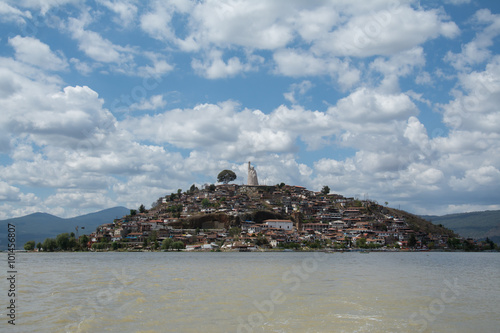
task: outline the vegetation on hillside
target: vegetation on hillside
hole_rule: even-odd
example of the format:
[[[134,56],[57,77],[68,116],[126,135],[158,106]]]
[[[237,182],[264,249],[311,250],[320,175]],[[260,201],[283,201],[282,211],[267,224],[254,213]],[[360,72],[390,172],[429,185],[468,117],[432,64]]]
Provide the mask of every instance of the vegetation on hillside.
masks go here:
[[[460,236],[453,231],[447,228],[442,225],[436,225],[431,222],[416,215],[400,210],[392,208],[386,207],[385,209],[388,211],[390,215],[399,216],[404,217],[410,228],[415,231],[420,231],[433,234],[440,234],[447,235],[450,237],[456,237]]]

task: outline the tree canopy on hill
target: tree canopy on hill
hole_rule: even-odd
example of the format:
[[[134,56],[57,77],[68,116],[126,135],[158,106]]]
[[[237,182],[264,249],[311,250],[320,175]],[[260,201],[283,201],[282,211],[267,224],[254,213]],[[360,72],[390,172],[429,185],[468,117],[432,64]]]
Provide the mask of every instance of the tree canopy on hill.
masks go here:
[[[227,184],[232,181],[234,181],[237,177],[235,173],[231,170],[223,170],[218,174],[217,181],[222,183]]]

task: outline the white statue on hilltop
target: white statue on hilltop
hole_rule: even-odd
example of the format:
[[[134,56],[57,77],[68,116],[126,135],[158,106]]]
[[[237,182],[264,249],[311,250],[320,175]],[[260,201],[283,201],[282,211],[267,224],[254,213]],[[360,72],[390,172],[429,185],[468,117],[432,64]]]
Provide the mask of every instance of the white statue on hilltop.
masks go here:
[[[257,174],[253,166],[252,167],[250,162],[248,162],[248,185],[252,186],[256,186],[258,185],[258,181]]]

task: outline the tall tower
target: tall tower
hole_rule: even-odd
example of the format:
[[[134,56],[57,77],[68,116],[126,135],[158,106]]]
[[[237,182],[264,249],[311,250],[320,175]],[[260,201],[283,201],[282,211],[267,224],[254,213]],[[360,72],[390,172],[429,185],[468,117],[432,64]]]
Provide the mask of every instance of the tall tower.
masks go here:
[[[256,186],[258,185],[258,181],[257,174],[254,168],[255,167],[252,167],[250,162],[248,162],[248,179],[247,184],[251,186]]]

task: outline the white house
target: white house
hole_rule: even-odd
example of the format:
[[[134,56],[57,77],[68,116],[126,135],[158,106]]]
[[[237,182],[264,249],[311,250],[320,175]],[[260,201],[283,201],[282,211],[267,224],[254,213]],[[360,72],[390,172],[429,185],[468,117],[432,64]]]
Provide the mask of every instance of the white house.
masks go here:
[[[282,229],[285,230],[292,230],[293,228],[293,222],[290,220],[265,220],[264,223],[268,228]]]

